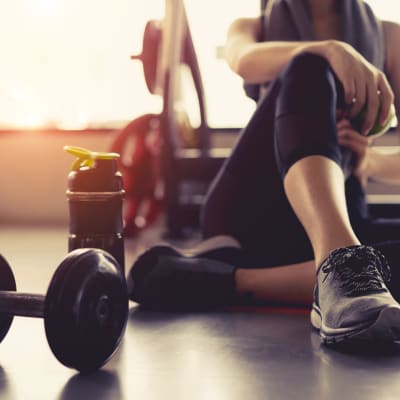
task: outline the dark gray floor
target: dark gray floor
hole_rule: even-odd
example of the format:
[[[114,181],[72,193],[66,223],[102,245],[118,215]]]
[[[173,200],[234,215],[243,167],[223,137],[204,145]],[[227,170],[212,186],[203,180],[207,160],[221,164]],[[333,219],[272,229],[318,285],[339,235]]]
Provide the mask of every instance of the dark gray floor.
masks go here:
[[[128,326],[122,345],[113,359],[101,371],[89,376],[81,376],[57,362],[46,343],[42,320],[16,317],[8,335],[0,346],[0,399],[12,400],[47,399],[142,399],[206,400],[299,399],[364,399],[398,399],[400,391],[400,348],[394,348],[387,352],[376,352],[371,348],[370,354],[359,355],[342,353],[321,347],[318,336],[310,330],[308,313],[294,310],[284,313],[276,310],[234,311],[194,314],[180,314],[144,312],[131,303]],[[13,266],[20,291],[44,292],[53,270],[66,253],[66,233],[64,228],[10,228],[0,229],[0,250]],[[127,258],[130,263],[136,252],[151,242],[151,237],[142,242],[127,241]]]

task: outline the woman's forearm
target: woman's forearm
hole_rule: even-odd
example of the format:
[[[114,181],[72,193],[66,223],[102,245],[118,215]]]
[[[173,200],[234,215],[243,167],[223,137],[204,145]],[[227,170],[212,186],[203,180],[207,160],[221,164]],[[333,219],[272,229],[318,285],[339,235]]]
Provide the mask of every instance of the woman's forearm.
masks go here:
[[[368,160],[366,170],[366,175],[371,178],[385,183],[391,184],[400,185],[400,150],[396,150],[389,153],[385,151],[380,150],[375,147],[369,149],[368,156]]]
[[[259,19],[243,18],[235,21],[230,27],[224,49],[225,58],[231,69],[249,83],[261,83],[271,81],[277,76],[293,57],[302,52],[312,52],[326,57],[330,57],[330,49],[334,47],[335,40],[303,42],[273,41],[260,42],[256,40],[260,33]]]
[[[295,56],[303,52],[311,52],[325,56],[327,52],[326,42],[289,42],[273,41],[275,42],[252,43],[242,46],[241,50],[234,58],[228,59],[231,68],[248,83],[256,83],[269,82],[276,78],[283,69],[290,61]]]

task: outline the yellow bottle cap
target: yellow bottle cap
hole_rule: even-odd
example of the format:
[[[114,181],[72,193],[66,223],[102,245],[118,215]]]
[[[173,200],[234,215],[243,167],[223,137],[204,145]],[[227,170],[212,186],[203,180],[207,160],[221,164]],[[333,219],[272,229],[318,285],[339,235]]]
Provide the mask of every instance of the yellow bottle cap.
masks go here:
[[[74,171],[78,171],[81,167],[93,168],[96,160],[108,160],[117,159],[121,156],[117,153],[111,152],[99,152],[91,151],[87,149],[81,147],[73,146],[64,146],[64,150],[68,153],[78,158],[73,162],[71,169]]]

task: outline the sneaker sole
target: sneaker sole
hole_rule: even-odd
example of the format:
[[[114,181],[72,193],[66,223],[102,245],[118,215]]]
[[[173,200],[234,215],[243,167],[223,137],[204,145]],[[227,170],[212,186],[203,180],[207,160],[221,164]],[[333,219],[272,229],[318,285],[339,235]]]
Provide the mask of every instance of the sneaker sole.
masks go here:
[[[367,342],[384,343],[390,343],[400,340],[400,307],[396,306],[389,306],[381,310],[376,320],[372,323],[360,325],[356,327],[339,329],[329,329],[329,333],[323,325],[321,316],[319,310],[314,306],[311,313],[311,323],[313,327],[319,331],[322,343],[333,346],[351,343],[363,343]]]

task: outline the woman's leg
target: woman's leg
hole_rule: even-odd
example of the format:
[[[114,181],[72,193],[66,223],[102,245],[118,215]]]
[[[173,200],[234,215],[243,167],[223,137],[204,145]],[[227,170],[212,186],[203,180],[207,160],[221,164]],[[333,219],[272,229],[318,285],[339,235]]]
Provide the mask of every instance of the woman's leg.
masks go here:
[[[302,126],[309,116],[301,121],[295,121],[291,126],[284,117],[276,122],[276,117],[286,113],[283,104],[277,104],[277,99],[284,97],[283,103],[288,103],[287,97],[294,98],[296,108],[301,101],[295,94],[298,88],[286,87],[282,84],[298,67],[295,62],[281,78],[275,81],[267,97],[261,102],[247,127],[243,131],[239,140],[230,157],[211,186],[203,212],[202,219],[203,231],[205,238],[220,234],[227,234],[238,238],[244,249],[245,255],[236,272],[236,288],[239,295],[251,295],[254,300],[292,304],[311,305],[315,283],[315,262],[313,258],[313,250],[307,235],[288,201],[282,180],[293,153],[297,152],[301,156],[305,153],[324,154],[339,161],[335,127],[336,118],[334,114],[337,104],[335,88],[329,88],[333,93],[322,93],[325,103],[319,99],[317,107],[312,110],[311,120],[320,114],[319,125],[310,127]],[[336,205],[338,194],[336,190],[326,192],[328,201],[323,202],[321,212],[331,206],[338,211],[334,218],[344,221],[346,236],[353,237],[345,212],[346,207]],[[329,167],[336,171],[339,167],[327,158],[321,157],[317,161],[313,172],[322,173],[321,164],[330,163]],[[302,170],[302,176],[308,178],[310,192],[306,194],[309,198],[321,196],[318,186],[315,193],[311,193],[311,187],[315,177]],[[294,133],[297,137],[283,139],[293,143],[291,147],[286,144],[282,147],[276,139],[284,136],[287,130]],[[324,177],[321,181],[332,189],[336,183],[330,178]],[[332,243],[329,247],[333,248],[353,243],[349,241],[337,241],[337,246]],[[341,169],[336,180],[343,186],[343,174]],[[300,171],[302,165],[301,160],[291,169]],[[299,198],[305,197],[303,193],[299,193]],[[323,111],[323,107],[329,108],[328,112]],[[309,204],[313,205],[314,201],[310,199]],[[300,88],[299,97],[304,90]]]
[[[389,275],[389,268],[386,260],[382,253],[373,247],[361,246],[359,241],[351,226],[346,204],[344,178],[339,158],[335,156],[335,149],[339,148],[336,135],[317,124],[329,119],[329,110],[332,121],[333,107],[325,107],[321,110],[327,113],[312,118],[318,102],[323,98],[334,98],[335,79],[326,60],[319,58],[304,58],[295,60],[301,63],[284,82],[278,102],[276,120],[277,155],[284,167],[281,171],[283,175],[286,194],[295,212],[305,229],[312,244],[318,269],[311,318],[312,325],[319,330],[322,340],[328,344],[344,343],[355,340],[368,341],[372,339],[379,341],[396,340],[400,338],[400,305],[394,300],[387,287]],[[302,152],[300,146],[296,145],[299,139],[297,132],[306,126],[313,133],[318,133],[327,140],[321,144],[320,149],[327,151],[329,147],[324,147],[324,143],[329,143],[334,147],[331,155],[320,152]],[[305,94],[308,89],[307,101],[298,103],[288,100],[296,87]],[[314,86],[305,89],[304,84],[310,71],[314,77]],[[309,134],[300,138],[309,141],[311,136],[318,141],[318,136]],[[327,96],[321,96],[326,90]]]
[[[360,244],[351,226],[347,210],[345,192],[345,180],[342,163],[342,156],[339,150],[336,129],[336,110],[338,106],[343,107],[341,97],[340,88],[326,60],[310,54],[304,54],[293,60],[289,67],[280,91],[275,118],[275,142],[277,157],[284,183],[285,192],[292,207],[307,233],[313,248],[316,265],[319,266],[331,251],[337,248]]]
[[[203,212],[203,231],[206,238],[220,233],[237,237],[244,248],[244,261],[236,273],[236,289],[241,296],[250,293],[256,301],[269,301],[283,303],[311,304],[315,282],[315,265],[313,249],[303,226],[293,211],[289,198],[301,216],[313,240],[318,263],[331,249],[358,243],[349,223],[345,204],[343,171],[337,166],[341,159],[336,136],[336,107],[341,106],[341,92],[338,99],[336,83],[330,77],[326,78],[326,65],[317,60],[321,82],[308,83],[315,74],[307,66],[309,58],[314,65],[316,57],[305,55],[294,60],[283,75],[273,85],[267,97],[262,101],[227,161],[212,185]],[[306,99],[315,87],[313,97],[318,100],[310,104]],[[283,187],[282,180],[290,166],[290,173]],[[320,215],[318,228],[312,225]],[[306,72],[307,76],[297,76]],[[323,236],[325,241],[318,241]]]
[[[265,266],[265,268],[240,268],[236,270],[235,278],[238,295],[243,297],[250,293],[256,302],[262,302],[310,306],[313,299],[313,292],[315,285],[315,260],[302,262],[273,268]],[[391,267],[391,278],[388,284],[391,293],[396,300],[400,301],[400,219],[385,220],[365,220],[356,224],[356,231],[362,242],[376,248],[382,252]]]
[[[342,247],[346,247],[360,244],[353,230],[347,213],[343,173],[341,168],[334,162],[326,157],[318,156],[309,156],[295,163],[289,170],[284,180],[285,190],[291,204],[307,233],[313,247],[316,266],[319,266],[332,250]]]
[[[315,264],[314,260],[273,268],[268,268],[266,263],[263,268],[241,268],[236,270],[236,287],[239,294],[244,295],[250,292],[256,301],[262,301],[306,305],[311,305],[315,283]],[[390,218],[371,219],[369,215],[363,187],[356,177],[350,176],[346,183],[346,199],[352,225],[357,235],[362,243],[373,246],[383,253],[391,267],[391,277],[388,287],[396,300],[400,301],[400,219]]]
[[[271,268],[249,268],[251,269],[240,268],[236,270],[235,275],[236,288],[238,296],[245,298],[249,297],[257,303],[277,303],[281,304],[311,306],[313,298],[313,293],[315,285],[315,264],[314,260],[304,262]]]
[[[334,76],[326,60],[315,55],[303,54],[292,61],[283,76],[276,103],[274,131],[276,158],[284,183],[284,191],[291,206],[311,242],[317,265],[317,281],[313,305],[312,324],[320,330],[322,339],[328,344],[350,340],[368,340],[373,337],[384,340],[400,338],[400,306],[390,294],[385,284],[388,276],[386,261],[380,252],[371,247],[362,246],[352,228],[347,210],[342,162],[335,126],[338,87]],[[236,172],[238,177],[246,168],[242,149],[233,153],[233,160],[236,154]],[[264,241],[264,251],[269,252],[271,247],[269,241]],[[291,224],[286,226],[287,238],[291,238]],[[278,271],[275,278],[278,283],[283,271]],[[235,163],[231,160],[231,176],[234,171]],[[279,216],[280,208],[277,204],[274,210]],[[269,230],[276,231],[276,225],[272,224]],[[268,185],[271,181],[265,180],[263,184]],[[262,222],[268,226],[268,218]],[[238,272],[237,279],[243,279]]]
[[[274,132],[276,99],[279,95],[281,80],[277,79],[273,84],[268,94],[259,104],[249,123],[243,130],[230,156],[226,161],[211,185],[202,210],[201,221],[202,234],[205,239],[219,235],[227,235],[235,237],[241,244],[244,255],[241,259],[246,261],[235,266],[246,268],[260,268],[294,264],[313,259],[312,247],[304,229],[288,201],[276,159],[274,145]]]
[[[203,212],[203,231],[206,237],[218,234],[230,234],[240,241],[251,259],[261,260],[261,264],[273,266],[297,263],[315,258],[318,266],[332,249],[360,243],[353,231],[347,214],[343,173],[341,168],[342,154],[339,148],[336,131],[336,108],[343,106],[341,87],[336,81],[326,61],[314,55],[304,54],[294,59],[272,88],[266,99],[262,102],[248,125],[244,130],[230,158],[226,163],[211,188]]]

